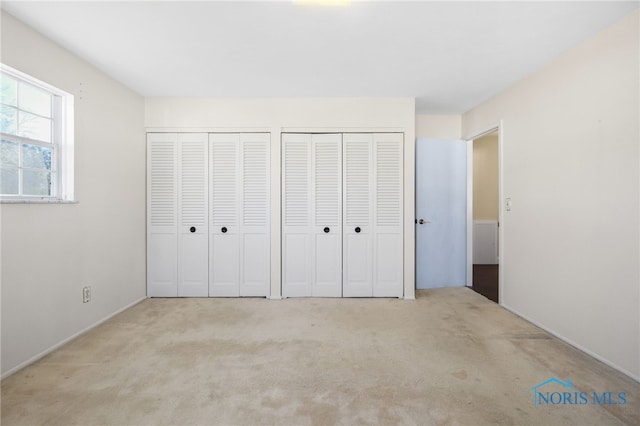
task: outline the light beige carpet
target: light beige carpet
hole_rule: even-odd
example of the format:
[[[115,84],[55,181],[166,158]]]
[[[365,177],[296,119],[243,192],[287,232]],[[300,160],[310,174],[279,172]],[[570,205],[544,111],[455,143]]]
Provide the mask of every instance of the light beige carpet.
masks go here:
[[[66,425],[261,424],[303,425],[356,424],[484,425],[506,424],[573,425],[640,424],[640,384],[563,343],[466,288],[419,291],[416,302],[391,299],[148,299],[2,382],[2,426],[54,424]],[[577,392],[625,391],[629,397],[626,405],[542,405],[534,408],[532,387],[552,377],[570,381]],[[552,384],[551,391],[563,391]]]

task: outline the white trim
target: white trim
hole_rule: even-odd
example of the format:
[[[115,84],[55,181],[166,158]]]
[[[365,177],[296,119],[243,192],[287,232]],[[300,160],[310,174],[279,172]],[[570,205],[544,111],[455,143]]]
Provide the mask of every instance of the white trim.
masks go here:
[[[36,141],[26,137],[15,135],[3,134],[3,138],[11,140],[20,144],[24,143],[46,147],[52,149],[54,161],[50,172],[52,177],[51,193],[54,194],[50,198],[58,203],[62,202],[73,201],[74,195],[74,96],[69,93],[36,78],[4,64],[0,63],[0,72],[17,80],[47,92],[52,98],[52,106],[51,117],[42,117],[51,120],[52,124],[51,142]],[[7,200],[15,200],[23,204],[23,197],[30,197],[26,195],[16,195],[8,194],[1,197],[3,203]],[[20,177],[19,192],[22,193],[22,177]],[[23,110],[16,106],[18,112]]]
[[[98,326],[117,315],[145,300],[148,297],[144,296],[103,318],[58,343],[57,343],[9,370],[1,375],[0,380],[3,380],[19,371],[20,370],[34,363],[54,351]]]
[[[22,72],[16,69],[1,63],[0,64],[0,71],[16,78],[23,80],[28,83],[39,88],[64,98],[66,96],[73,96],[73,95],[47,83],[40,80],[28,74]]]
[[[496,124],[495,124],[481,128],[481,130],[477,132],[470,134],[463,138],[465,140],[469,140],[478,139],[489,134],[501,129],[503,125],[503,120],[501,120]]]
[[[75,133],[74,128],[75,122],[74,97],[68,94],[60,98],[61,119],[60,124],[59,161],[58,181],[60,185],[58,189],[58,195],[61,200],[74,200],[74,137]]]
[[[503,179],[504,173],[503,148],[504,144],[503,133],[504,127],[503,120],[500,120],[498,124],[498,196],[499,200],[498,215],[498,269],[499,291],[498,298],[499,304],[504,304],[504,271],[503,267],[504,261],[504,210],[503,206],[504,194],[504,183]]]
[[[18,199],[14,198],[15,199],[0,199],[0,204],[77,204],[80,202],[77,200],[62,200],[57,198],[41,199],[30,199],[26,198],[22,199]]]
[[[273,128],[271,127],[145,127],[145,133],[273,133]]]
[[[612,368],[634,380],[640,383],[640,376],[636,375],[601,356],[593,352],[570,339],[560,334],[555,332],[538,322],[530,318],[516,310],[506,305],[501,304],[505,309],[548,333],[573,347],[578,350],[590,356]]]
[[[145,133],[274,133],[274,127],[145,127]],[[342,126],[338,127],[283,127],[277,128],[278,133],[406,133],[405,128],[399,127],[355,127]]]
[[[467,211],[466,232],[467,236],[466,245],[466,285],[473,288],[473,140],[467,140],[467,202]]]
[[[343,126],[339,127],[282,127],[282,133],[355,133],[406,133],[404,128],[398,127],[354,127]]]

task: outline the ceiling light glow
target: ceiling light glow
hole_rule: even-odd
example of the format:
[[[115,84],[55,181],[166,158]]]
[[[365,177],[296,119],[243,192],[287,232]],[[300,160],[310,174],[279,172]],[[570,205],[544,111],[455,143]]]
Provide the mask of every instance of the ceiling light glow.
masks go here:
[[[294,5],[309,6],[348,6],[353,2],[350,0],[293,0]]]

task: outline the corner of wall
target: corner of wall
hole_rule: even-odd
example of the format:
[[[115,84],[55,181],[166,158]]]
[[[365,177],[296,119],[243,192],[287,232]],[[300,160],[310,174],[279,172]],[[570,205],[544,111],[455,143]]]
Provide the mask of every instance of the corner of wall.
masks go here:
[[[429,138],[445,140],[459,140],[462,136],[462,115],[437,115],[417,114],[415,126],[416,130],[416,138]]]

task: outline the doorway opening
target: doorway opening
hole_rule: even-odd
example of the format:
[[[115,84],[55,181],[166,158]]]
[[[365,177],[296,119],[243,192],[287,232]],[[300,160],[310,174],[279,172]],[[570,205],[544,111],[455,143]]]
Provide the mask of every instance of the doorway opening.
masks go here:
[[[494,128],[473,138],[468,141],[468,195],[467,227],[468,231],[467,248],[467,281],[473,290],[499,304],[501,300],[500,283],[500,223],[500,134],[498,128]]]

